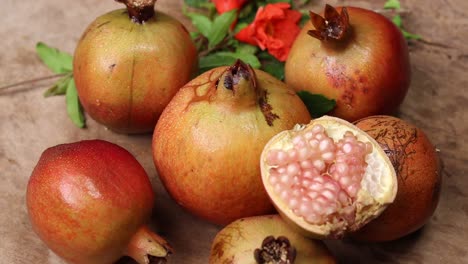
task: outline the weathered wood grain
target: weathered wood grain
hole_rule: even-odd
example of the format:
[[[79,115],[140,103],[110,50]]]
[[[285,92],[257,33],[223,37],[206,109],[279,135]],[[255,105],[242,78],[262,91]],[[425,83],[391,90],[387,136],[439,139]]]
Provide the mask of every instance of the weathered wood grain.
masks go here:
[[[468,2],[464,0],[451,0],[431,1],[402,1],[406,11],[404,21],[408,31],[420,34],[428,41],[411,43],[412,81],[410,90],[400,112],[400,117],[413,123],[423,129],[439,150],[444,167],[442,192],[439,206],[434,216],[425,228],[408,237],[395,242],[379,244],[359,244],[351,242],[327,242],[341,263],[468,263],[468,178],[468,17]],[[51,252],[45,246],[31,230],[25,206],[25,192],[28,178],[42,151],[49,146],[84,139],[98,138],[115,142],[131,151],[145,168],[157,193],[157,204],[152,221],[156,229],[170,240],[176,251],[170,263],[206,263],[211,242],[219,227],[209,224],[186,213],[170,199],[158,180],[151,158],[151,135],[132,136],[118,135],[89,120],[87,130],[76,129],[66,116],[64,98],[59,97],[44,99],[41,94],[52,81],[42,81],[34,84],[0,92],[0,263],[34,263],[57,264],[63,262]],[[122,6],[112,1],[83,0],[79,1],[65,0],[18,1],[2,0],[0,10],[0,86],[50,74],[37,58],[34,49],[36,42],[42,41],[72,53],[82,31],[98,15]],[[181,13],[181,0],[160,0],[157,4],[158,8],[175,16],[189,25]],[[332,4],[354,5],[377,9],[382,7],[384,0],[328,1]],[[324,1],[312,1],[312,9],[319,11]]]

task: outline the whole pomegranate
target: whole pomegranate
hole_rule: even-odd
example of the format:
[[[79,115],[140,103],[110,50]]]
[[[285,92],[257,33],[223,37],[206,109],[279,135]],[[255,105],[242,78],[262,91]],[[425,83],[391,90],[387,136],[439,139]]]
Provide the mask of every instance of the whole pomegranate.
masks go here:
[[[323,242],[314,240],[308,239],[297,233],[292,229],[277,215],[266,215],[239,219],[222,229],[216,236],[212,244],[209,262],[211,264],[227,263],[234,264],[282,264],[286,263],[295,264],[334,264],[336,261]]]
[[[395,172],[389,159],[374,139],[350,123],[335,117],[324,116],[313,120],[307,125],[298,125],[292,130],[281,132],[270,140],[266,145],[261,156],[261,168],[263,184],[279,213],[288,222],[308,236],[318,238],[340,238],[358,229],[380,214],[394,200],[397,190],[397,182]]]
[[[129,152],[114,144],[99,140],[92,140],[54,146],[44,151],[29,180],[26,197],[29,216],[33,229],[49,248],[69,263],[82,264],[111,264],[124,255],[130,256],[140,264],[148,263],[149,259],[164,259],[172,250],[165,240],[149,230],[145,223],[150,217],[154,202],[154,193],[147,175],[143,168]]]
[[[273,136],[283,130],[291,128],[297,123],[310,122],[310,116],[305,106],[297,95],[280,81],[260,70],[255,70],[239,60],[232,67],[220,67],[204,73],[190,82],[178,92],[162,114],[153,134],[153,159],[162,182],[174,200],[194,214],[217,224],[225,224],[242,217],[265,214],[274,210],[261,183],[259,162],[260,154],[266,142]]]
[[[307,91],[314,94],[321,94],[336,101],[336,107],[330,114],[347,120],[351,122],[371,115],[394,113],[405,98],[410,82],[410,69],[409,56],[406,42],[399,29],[389,20],[383,16],[370,10],[354,7],[341,7],[336,9],[326,4],[324,18],[310,11],[311,22],[306,23],[293,45],[285,66],[285,80],[287,85],[298,91]]]
[[[130,133],[151,132],[155,125],[162,111],[180,87],[189,81],[196,68],[197,62],[197,52],[188,32],[180,22],[165,14],[154,10],[155,0],[117,0],[127,5],[127,10],[116,10],[99,17],[89,25],[79,41],[74,56],[73,73],[80,100],[86,112],[96,121],[117,132]]]
[[[379,216],[354,235],[356,239],[368,241],[388,241],[398,239],[419,229],[428,221],[433,214],[439,201],[441,181],[440,165],[436,149],[422,130],[407,122],[398,118],[389,116],[372,116],[356,122],[356,126],[362,129],[378,142],[390,159],[397,173],[398,185],[398,191],[395,201]]]

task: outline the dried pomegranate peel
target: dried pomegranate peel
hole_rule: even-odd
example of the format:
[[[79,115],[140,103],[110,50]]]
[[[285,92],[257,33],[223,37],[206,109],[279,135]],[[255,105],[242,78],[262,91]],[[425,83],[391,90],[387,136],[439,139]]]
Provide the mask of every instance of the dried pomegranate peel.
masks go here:
[[[387,206],[394,201],[397,191],[397,183],[396,174],[391,162],[377,142],[367,134],[349,122],[335,117],[324,116],[318,119],[313,120],[307,125],[297,125],[294,129],[281,132],[271,139],[266,145],[261,156],[261,171],[263,183],[268,194],[281,216],[308,236],[316,238],[340,238],[348,233],[358,229],[382,213]]]

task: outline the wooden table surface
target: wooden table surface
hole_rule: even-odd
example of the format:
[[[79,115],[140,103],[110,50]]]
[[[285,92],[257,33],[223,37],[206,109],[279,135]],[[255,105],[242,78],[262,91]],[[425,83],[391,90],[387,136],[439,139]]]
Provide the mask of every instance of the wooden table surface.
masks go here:
[[[425,228],[410,236],[395,242],[378,244],[359,244],[348,242],[327,242],[330,248],[342,263],[468,263],[468,190],[468,130],[468,0],[440,0],[436,1],[408,0],[401,2],[407,12],[404,21],[408,30],[422,35],[428,42],[415,42],[410,45],[412,69],[412,84],[399,116],[423,129],[439,150],[443,163],[443,184],[440,202],[435,214]],[[207,223],[188,214],[170,199],[158,180],[151,156],[151,135],[128,136],[116,134],[88,119],[88,128],[83,130],[76,128],[66,116],[64,97],[43,98],[42,94],[52,81],[44,81],[0,92],[0,263],[64,263],[38,239],[31,229],[25,205],[25,194],[28,178],[42,151],[48,147],[62,143],[97,138],[108,140],[124,147],[134,154],[149,174],[157,194],[157,206],[152,220],[162,235],[166,236],[177,252],[171,258],[171,263],[207,263],[211,241],[220,227]],[[81,34],[89,23],[99,15],[122,6],[110,0],[40,0],[2,0],[0,4],[0,86],[51,74],[47,68],[40,62],[35,53],[35,43],[41,41],[72,53]],[[181,0],[159,0],[156,9],[168,12],[190,26],[181,13]],[[375,1],[328,1],[332,4],[345,4],[377,9],[383,6],[384,0]],[[325,1],[313,0],[311,8],[318,12]]]

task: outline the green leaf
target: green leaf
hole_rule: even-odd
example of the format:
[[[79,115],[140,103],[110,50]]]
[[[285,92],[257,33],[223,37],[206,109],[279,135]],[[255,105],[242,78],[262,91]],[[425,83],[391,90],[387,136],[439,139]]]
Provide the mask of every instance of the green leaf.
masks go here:
[[[39,41],[36,45],[36,51],[39,57],[46,66],[55,73],[66,73],[71,72],[73,68],[72,63],[73,65],[73,58],[69,53],[62,52],[55,48],[50,47],[45,44]]]
[[[421,36],[417,34],[413,34],[406,31],[402,29],[403,37],[404,35],[405,39],[409,40],[411,39],[418,40],[422,39],[422,36]]]
[[[283,2],[284,3],[292,4],[292,0],[266,0],[265,2],[268,4]]]
[[[299,24],[301,27],[307,23],[309,20],[310,22],[310,15],[308,11],[301,11],[301,18]]]
[[[402,27],[402,19],[400,15],[395,15],[392,19],[392,21],[397,27],[401,29]]]
[[[280,80],[284,80],[284,67],[285,63],[278,60],[266,51],[263,51],[258,54],[258,58],[261,60],[262,64],[261,69],[275,77]]]
[[[200,36],[200,32],[192,31],[191,30],[190,35],[191,39],[193,40],[199,37]]]
[[[191,7],[197,8],[201,8],[205,7],[210,4],[211,1],[209,0],[184,0],[185,4]]]
[[[222,51],[220,52],[213,53],[199,59],[199,68],[203,71],[205,71],[215,67],[231,65],[234,64],[237,59],[240,59],[249,64],[254,68],[259,68],[261,64],[257,57],[252,54],[247,54]]]
[[[306,91],[301,91],[297,92],[298,95],[302,100],[306,106],[310,113],[313,118],[317,118],[333,110],[336,105],[336,101],[332,99],[329,99],[322,95],[318,94],[311,94],[310,92]]]
[[[254,1],[250,1],[240,10],[238,18],[238,23],[247,25],[251,23],[254,19],[256,15],[257,8],[258,8]]]
[[[401,7],[400,1],[398,0],[388,0],[384,5],[384,9],[400,9]]]
[[[216,17],[213,22],[209,35],[207,36],[209,43],[209,47],[211,48],[217,45],[218,44],[225,38],[229,31],[229,29],[231,25],[234,21],[236,19],[237,9],[232,10],[224,13]]]
[[[237,23],[233,31],[234,33],[235,34],[236,34],[243,29],[249,25],[246,23]]]
[[[273,61],[262,61],[262,67],[261,69],[275,77],[280,80],[283,80],[284,78],[284,63],[277,60]]]
[[[74,80],[73,79],[72,73],[70,73],[61,78],[50,88],[44,93],[44,97],[48,97],[53,96],[62,95],[66,94],[66,91],[70,81]]]
[[[213,23],[212,22],[209,18],[203,15],[192,13],[188,13],[187,15],[191,20],[192,24],[196,27],[199,32],[206,37],[207,37],[211,34],[212,26]]]
[[[236,53],[252,54],[253,55],[258,51],[258,47],[248,44],[240,43],[236,48]]]
[[[410,33],[403,29],[402,23],[402,19],[400,15],[395,15],[392,19],[393,23],[400,29],[402,33],[405,38],[405,39],[410,40],[410,39],[419,40],[423,38],[419,35]]]
[[[67,112],[69,117],[73,122],[74,124],[80,128],[83,128],[85,125],[85,119],[78,95],[74,80],[73,79],[68,82],[68,86],[66,92],[66,102]]]

